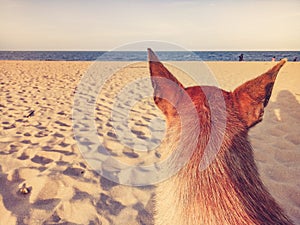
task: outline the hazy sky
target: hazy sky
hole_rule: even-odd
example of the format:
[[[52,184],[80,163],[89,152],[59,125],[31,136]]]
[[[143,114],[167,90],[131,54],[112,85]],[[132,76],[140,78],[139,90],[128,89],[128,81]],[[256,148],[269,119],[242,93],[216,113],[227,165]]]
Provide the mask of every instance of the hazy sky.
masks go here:
[[[231,0],[210,0],[198,1],[190,0],[186,1],[172,0],[161,1],[157,0],[123,1],[96,1],[89,0],[85,1],[57,0],[48,1],[20,0],[0,0],[0,50],[109,50],[130,42],[149,40],[159,40],[176,43],[190,50],[300,50],[300,0],[241,0],[237,1]]]

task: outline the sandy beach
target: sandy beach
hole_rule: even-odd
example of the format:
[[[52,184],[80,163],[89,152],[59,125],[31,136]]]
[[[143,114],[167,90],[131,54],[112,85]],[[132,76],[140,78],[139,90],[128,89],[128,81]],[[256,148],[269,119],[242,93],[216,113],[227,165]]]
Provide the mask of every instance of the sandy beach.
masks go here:
[[[81,79],[93,62],[20,61],[0,61],[0,216],[0,225],[15,224],[117,224],[153,224],[153,197],[155,193],[155,185],[140,187],[125,186],[111,181],[97,174],[86,161],[74,138],[72,116],[75,92]],[[266,108],[263,121],[252,129],[249,134],[256,160],[262,180],[274,198],[296,224],[300,224],[300,96],[300,62],[287,62],[278,75],[269,104]],[[111,110],[124,86],[141,77],[149,77],[149,70],[146,61],[129,65],[116,73],[104,87],[96,101],[95,112],[95,123],[100,140],[109,152],[118,159],[130,164],[148,164],[159,158],[160,153],[155,151],[143,151],[143,145],[129,142],[133,139],[124,139],[126,144],[119,141],[115,131],[122,132],[125,127],[115,127],[111,120]],[[273,66],[275,62],[206,62],[222,89],[231,91],[240,84],[261,74]],[[156,132],[161,132],[162,126],[156,130],[149,129],[150,122],[160,117],[163,122],[163,116],[155,106],[150,96],[135,103],[130,112],[129,126],[134,138],[145,140]],[[98,62],[107,69],[115,68],[119,62]],[[186,84],[193,84],[175,69],[174,74]],[[29,193],[25,194],[20,193],[20,188],[25,184]],[[134,88],[141,93],[145,92],[143,85],[138,85]],[[112,172],[113,168],[108,167],[105,171]]]

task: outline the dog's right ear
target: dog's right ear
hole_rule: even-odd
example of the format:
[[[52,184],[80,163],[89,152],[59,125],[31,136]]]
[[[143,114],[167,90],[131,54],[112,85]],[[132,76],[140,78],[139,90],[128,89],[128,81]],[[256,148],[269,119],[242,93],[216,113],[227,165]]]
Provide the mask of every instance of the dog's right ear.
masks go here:
[[[282,66],[286,63],[287,59],[283,59],[272,68],[263,74],[254,79],[250,80],[236,88],[233,93],[234,97],[234,101],[237,106],[238,114],[241,119],[245,124],[249,128],[253,126],[262,120],[264,112],[264,109],[267,105],[271,96],[273,87],[278,73]]]
[[[185,91],[183,86],[165,67],[159,60],[155,53],[150,49],[148,49],[148,58],[150,70],[151,78],[152,85],[154,89],[154,100],[156,104],[160,109],[166,116],[168,118],[172,117],[177,113],[176,109],[179,105],[181,100],[183,100],[183,96]]]

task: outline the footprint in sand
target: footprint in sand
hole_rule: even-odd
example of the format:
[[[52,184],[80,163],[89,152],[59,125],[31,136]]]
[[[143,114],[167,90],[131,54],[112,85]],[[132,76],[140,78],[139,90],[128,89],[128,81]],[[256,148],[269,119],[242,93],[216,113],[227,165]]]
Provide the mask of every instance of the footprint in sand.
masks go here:
[[[81,168],[75,168],[69,167],[63,171],[63,174],[69,176],[74,177],[78,177],[83,175],[85,171]]]
[[[51,134],[56,137],[63,138],[65,137],[63,134],[55,132],[54,134]]]
[[[61,200],[61,199],[56,198],[53,198],[49,199],[42,199],[38,200],[32,204],[32,207],[38,209],[47,210],[51,210],[56,207]]]
[[[71,126],[67,124],[60,121],[56,121],[54,122],[60,126],[66,127],[70,127]]]
[[[49,163],[53,162],[53,160],[42,156],[35,155],[31,160],[33,162],[43,165],[49,164]]]
[[[130,158],[138,158],[139,156],[140,155],[136,153],[132,150],[127,149],[125,148],[123,152],[123,154],[129,157]]]
[[[100,179],[100,183],[103,190],[108,191],[110,190],[114,187],[119,185],[119,184],[105,178],[106,177],[101,176]]]
[[[100,196],[100,198],[96,205],[98,213],[102,214],[103,213],[102,210],[105,211],[111,215],[115,215],[115,216],[119,214],[125,207],[123,204],[113,199],[109,196],[103,193],[101,193]]]
[[[29,156],[25,153],[24,152],[20,155],[22,156],[16,157],[20,160],[25,160],[29,158]]]
[[[82,201],[84,199],[91,199],[92,201],[93,197],[94,196],[91,196],[88,192],[80,191],[79,189],[75,188],[74,187],[74,192],[75,192],[71,200],[74,201],[78,200]]]

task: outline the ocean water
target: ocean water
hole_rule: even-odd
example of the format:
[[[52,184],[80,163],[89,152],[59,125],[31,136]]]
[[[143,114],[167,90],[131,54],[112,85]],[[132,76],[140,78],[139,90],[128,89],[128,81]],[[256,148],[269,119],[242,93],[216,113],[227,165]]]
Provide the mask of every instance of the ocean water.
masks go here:
[[[147,61],[147,51],[115,51],[111,52],[101,51],[0,51],[0,60],[29,60],[52,61],[93,61],[97,60],[102,61]],[[298,62],[300,59],[300,51],[195,51],[191,52],[185,51],[158,51],[157,54],[162,61],[238,61],[239,55],[244,54],[244,61],[271,61],[272,57],[275,56],[277,60],[284,58],[288,58],[289,61],[293,61],[297,57]]]

